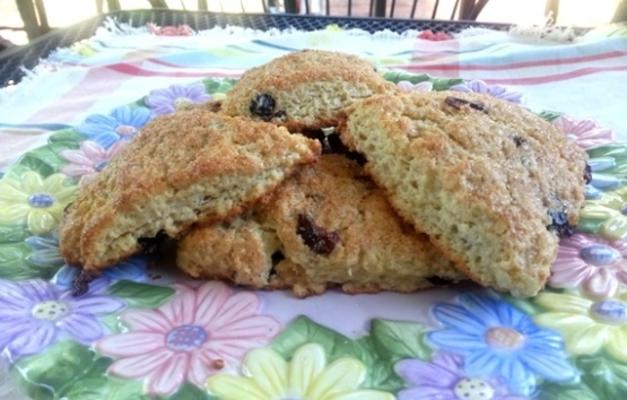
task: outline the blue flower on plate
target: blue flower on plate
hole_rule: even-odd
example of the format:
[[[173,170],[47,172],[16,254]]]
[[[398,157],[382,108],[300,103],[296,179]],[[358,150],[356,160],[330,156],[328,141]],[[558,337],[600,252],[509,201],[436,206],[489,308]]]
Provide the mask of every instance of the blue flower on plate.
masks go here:
[[[497,377],[508,383],[511,390],[517,394],[528,395],[533,391],[539,378],[560,382],[569,381],[578,378],[576,371],[567,360],[562,337],[557,332],[538,327],[529,316],[499,298],[492,292],[462,294],[457,297],[458,304],[441,303],[434,306],[433,313],[436,319],[444,325],[443,329],[428,333],[428,340],[438,348],[464,356],[464,371],[474,376]]]
[[[107,268],[97,280],[107,283],[120,280],[143,281],[147,280],[147,259],[142,256],[135,256],[121,262],[113,267]],[[80,268],[66,265],[59,269],[51,280],[60,287],[66,289],[72,287],[74,281],[80,271]]]
[[[152,117],[152,113],[148,108],[139,106],[129,106],[127,105],[114,109],[109,116],[97,114],[88,116],[84,122],[76,128],[78,132],[82,133],[90,139],[105,148],[108,148],[116,142],[120,140],[128,140],[133,138],[138,132]]]
[[[91,284],[88,292],[80,296],[73,296],[71,291],[63,291],[52,283],[40,280],[31,280],[16,282],[0,279],[0,348],[0,352],[10,360],[14,361],[23,356],[38,353],[65,335],[84,344],[89,344],[103,336],[104,332],[97,318],[122,309],[126,304],[117,298],[101,294],[104,288],[99,284]]]

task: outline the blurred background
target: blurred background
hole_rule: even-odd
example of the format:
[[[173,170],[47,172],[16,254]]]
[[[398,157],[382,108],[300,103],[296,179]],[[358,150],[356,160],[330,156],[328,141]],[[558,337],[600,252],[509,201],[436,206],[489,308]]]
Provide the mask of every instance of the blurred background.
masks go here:
[[[528,25],[536,24],[545,25],[549,16],[553,16],[552,23],[571,26],[592,27],[608,23],[612,20],[618,8],[623,7],[627,0],[447,0],[390,0],[386,1],[356,0],[328,0],[328,9],[326,0],[275,1],[249,0],[0,0],[0,36],[4,42],[4,47],[24,44],[51,29],[68,26],[109,10],[124,9],[143,9],[152,7],[191,10],[204,10],[216,12],[241,13],[283,12],[287,10],[300,13],[325,14],[344,16],[348,15],[348,2],[353,16],[381,16],[399,18],[410,18],[413,10],[413,19],[473,19],[486,22],[498,22]]]

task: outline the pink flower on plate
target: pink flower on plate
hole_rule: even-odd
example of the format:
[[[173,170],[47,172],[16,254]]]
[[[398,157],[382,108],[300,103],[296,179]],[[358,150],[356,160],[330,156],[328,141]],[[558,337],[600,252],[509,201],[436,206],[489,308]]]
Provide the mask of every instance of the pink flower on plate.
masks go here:
[[[552,267],[552,275],[549,281],[549,285],[557,288],[572,288],[579,287],[588,295],[595,298],[604,298],[614,296],[620,284],[627,284],[627,241],[617,241],[611,242],[583,234],[576,234],[568,238],[561,240],[557,258]]]
[[[586,149],[606,144],[615,141],[615,135],[612,130],[602,127],[593,121],[589,120],[576,120],[565,116],[561,116],[553,121],[553,125],[562,131],[569,139],[573,141],[582,148]]]
[[[119,141],[115,143],[107,149],[104,148],[96,142],[87,140],[81,143],[80,148],[76,150],[64,150],[59,154],[70,163],[65,165],[61,168],[61,172],[72,177],[79,178],[82,183],[92,178],[106,166],[113,156],[119,152],[128,142],[126,141]]]
[[[177,293],[172,300],[156,309],[127,311],[122,316],[122,320],[129,328],[129,332],[105,337],[96,344],[96,350],[117,360],[109,368],[109,373],[126,378],[143,379],[145,390],[152,395],[171,395],[186,381],[202,387],[208,377],[224,369],[232,369],[238,366],[245,353],[251,349],[265,345],[279,330],[279,323],[271,317],[258,314],[259,300],[253,292],[239,292],[234,294],[225,284],[218,282],[208,282],[196,289],[181,285],[177,286]]]

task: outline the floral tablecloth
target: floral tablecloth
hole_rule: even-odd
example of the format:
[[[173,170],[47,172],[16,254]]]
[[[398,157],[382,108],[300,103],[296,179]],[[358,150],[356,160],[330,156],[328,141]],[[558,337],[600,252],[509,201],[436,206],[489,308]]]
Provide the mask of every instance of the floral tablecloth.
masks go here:
[[[627,175],[627,147],[619,142],[627,136],[627,36],[622,28],[600,29],[564,42],[547,41],[538,35],[471,29],[453,37],[429,32],[370,33],[333,26],[316,32],[282,31],[260,32],[233,27],[194,32],[185,27],[130,28],[111,21],[92,38],[52,54],[17,85],[0,90],[0,346],[4,370],[0,395],[10,400],[26,396],[38,399],[140,399],[152,397],[175,399],[408,399],[627,399]],[[105,272],[83,296],[72,296],[72,282],[77,272],[60,258],[55,230],[64,207],[74,198],[78,187],[106,167],[108,160],[152,118],[173,112],[181,105],[223,97],[244,70],[291,51],[305,48],[329,49],[357,54],[374,62],[386,77],[404,90],[455,90],[484,92],[523,105],[550,121],[589,153],[592,178],[577,234],[562,241],[547,289],[534,299],[523,300],[471,287],[432,290],[409,295],[391,293],[350,296],[335,292],[302,300],[286,292],[257,292],[233,288],[218,282],[196,282],[154,266],[149,259],[138,255]]]

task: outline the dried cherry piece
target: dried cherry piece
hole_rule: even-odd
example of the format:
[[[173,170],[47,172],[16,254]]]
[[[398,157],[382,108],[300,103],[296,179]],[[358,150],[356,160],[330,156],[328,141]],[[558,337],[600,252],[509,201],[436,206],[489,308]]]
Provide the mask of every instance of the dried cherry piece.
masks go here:
[[[523,145],[527,143],[527,140],[524,138],[520,136],[514,136],[513,139],[514,142],[517,147],[521,147]]]
[[[88,292],[89,288],[89,283],[94,279],[93,275],[85,270],[81,270],[79,274],[75,278],[72,284],[72,296],[76,297],[81,296]]]
[[[466,105],[473,109],[486,112],[486,108],[484,104],[480,102],[475,102],[452,96],[447,96],[445,99],[445,103],[450,106],[460,111],[462,107]]]
[[[272,96],[268,94],[260,94],[251,100],[249,108],[251,114],[259,116],[265,120],[270,120],[274,115],[274,111],[276,106],[276,102]]]
[[[568,213],[564,210],[549,210],[549,215],[551,219],[551,224],[546,227],[550,231],[555,231],[559,237],[565,237],[574,235],[574,230],[573,226],[569,223],[568,218]]]
[[[590,165],[586,163],[586,165],[584,169],[584,180],[586,184],[589,184],[591,182],[592,178],[592,173]]]
[[[305,214],[299,214],[298,217],[297,233],[302,239],[305,244],[315,253],[323,255],[327,255],[331,253],[340,239],[339,235],[335,232],[330,232],[315,224],[315,223],[311,217]]]

